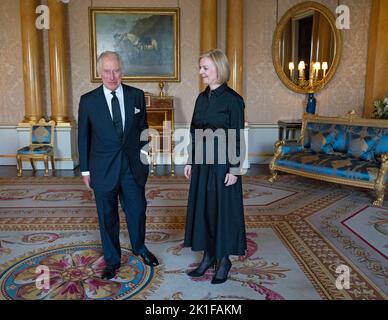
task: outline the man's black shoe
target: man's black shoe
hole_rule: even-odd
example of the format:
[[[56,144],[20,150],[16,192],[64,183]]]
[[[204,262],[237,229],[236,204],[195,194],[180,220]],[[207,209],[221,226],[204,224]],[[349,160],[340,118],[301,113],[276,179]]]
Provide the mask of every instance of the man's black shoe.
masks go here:
[[[159,265],[159,263],[157,259],[150,251],[146,251],[146,252],[138,254],[134,252],[133,252],[136,256],[140,256],[145,264],[151,266],[155,266]]]
[[[116,276],[116,272],[119,267],[111,266],[106,266],[106,267],[103,272],[101,278],[105,280],[108,280],[114,278]]]

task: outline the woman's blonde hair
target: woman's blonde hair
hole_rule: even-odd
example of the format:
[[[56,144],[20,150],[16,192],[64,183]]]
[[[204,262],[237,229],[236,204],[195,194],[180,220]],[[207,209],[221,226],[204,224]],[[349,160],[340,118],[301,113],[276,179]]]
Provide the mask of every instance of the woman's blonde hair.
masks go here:
[[[230,67],[229,62],[227,57],[223,51],[219,49],[213,49],[200,55],[199,60],[206,57],[207,58],[211,59],[215,65],[216,68],[218,81],[222,84],[228,81],[230,77]]]

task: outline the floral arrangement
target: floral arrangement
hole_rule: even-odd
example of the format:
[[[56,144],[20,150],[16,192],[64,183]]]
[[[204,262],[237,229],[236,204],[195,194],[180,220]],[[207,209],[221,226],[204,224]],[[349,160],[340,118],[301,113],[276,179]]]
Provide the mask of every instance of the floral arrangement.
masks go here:
[[[384,119],[388,119],[388,93],[386,93],[383,100],[378,100],[374,101],[374,106],[375,108],[374,112],[375,118]]]

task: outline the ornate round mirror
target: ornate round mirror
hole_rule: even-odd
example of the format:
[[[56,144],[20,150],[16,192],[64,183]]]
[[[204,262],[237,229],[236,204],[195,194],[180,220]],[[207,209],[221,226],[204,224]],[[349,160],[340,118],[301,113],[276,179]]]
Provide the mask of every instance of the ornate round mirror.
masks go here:
[[[290,89],[299,93],[309,93],[316,92],[329,82],[334,75],[340,59],[342,47],[342,38],[340,30],[337,29],[335,23],[335,17],[329,9],[318,3],[309,1],[298,4],[287,11],[281,19],[275,31],[272,46],[272,57],[276,72],[283,83]]]

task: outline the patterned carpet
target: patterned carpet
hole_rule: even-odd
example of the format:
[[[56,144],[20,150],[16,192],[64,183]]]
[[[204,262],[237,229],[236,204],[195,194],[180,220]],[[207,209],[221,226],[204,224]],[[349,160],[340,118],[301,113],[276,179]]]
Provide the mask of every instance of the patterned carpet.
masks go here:
[[[187,181],[182,177],[151,177],[148,182],[146,196],[148,201],[146,242],[149,249],[157,255],[162,265],[155,268],[149,267],[131,253],[125,222],[121,219],[122,265],[116,277],[110,281],[100,280],[104,264],[102,257],[95,206],[92,196],[82,185],[80,178],[38,177],[10,178],[0,178],[0,299],[14,300],[25,299],[178,299],[204,299],[208,300],[239,299],[257,300],[294,299],[388,299],[388,206],[377,208],[370,205],[374,196],[371,191],[329,184],[283,174],[279,181],[271,184],[263,177],[244,177],[244,198],[248,243],[248,251],[245,257],[232,257],[233,264],[228,282],[220,285],[210,285],[213,270],[209,270],[204,277],[195,279],[187,276],[186,271],[195,267],[202,255],[182,246],[183,240],[188,187]],[[348,268],[350,277],[349,287],[338,289],[339,266]],[[42,269],[47,267],[50,273],[50,280],[46,288],[37,279],[42,279]]]

